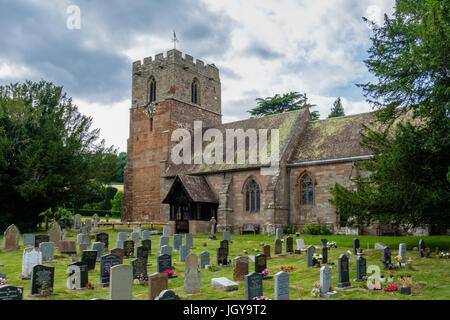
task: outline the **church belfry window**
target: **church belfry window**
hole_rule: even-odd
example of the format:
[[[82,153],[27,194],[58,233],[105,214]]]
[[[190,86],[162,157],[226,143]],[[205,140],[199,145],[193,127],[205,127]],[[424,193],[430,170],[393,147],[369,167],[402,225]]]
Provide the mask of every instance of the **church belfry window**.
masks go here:
[[[255,180],[250,180],[250,181],[247,185],[245,191],[245,210],[250,212],[255,211],[260,211],[260,190],[259,186],[256,182]]]
[[[304,205],[313,205],[314,203],[314,193],[313,182],[309,175],[306,174],[301,180],[300,184],[301,190],[301,203]]]
[[[156,100],[156,82],[154,78],[152,76],[149,82],[149,102],[157,101]]]
[[[199,93],[200,89],[199,82],[197,79],[194,79],[191,84],[191,103],[196,104],[200,104]]]

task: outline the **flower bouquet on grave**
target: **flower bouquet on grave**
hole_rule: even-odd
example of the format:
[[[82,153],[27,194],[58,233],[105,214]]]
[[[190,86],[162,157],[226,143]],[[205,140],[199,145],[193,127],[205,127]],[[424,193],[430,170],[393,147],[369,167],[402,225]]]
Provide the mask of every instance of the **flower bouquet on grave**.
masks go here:
[[[51,288],[50,283],[47,281],[42,281],[40,284],[39,295],[42,296],[48,296],[52,294],[53,288]]]
[[[444,252],[442,251],[436,254],[437,259],[438,258],[450,258],[450,253],[448,252]]]
[[[398,290],[399,286],[394,284],[391,284],[383,288],[384,291],[389,292],[393,292]]]
[[[208,270],[212,272],[215,272],[219,270],[219,267],[215,266],[217,265],[212,264],[210,266],[209,264]]]
[[[93,289],[95,288],[93,284],[91,282],[87,282],[86,285],[86,289],[94,290]]]
[[[320,262],[322,259],[322,255],[317,253],[314,253],[312,257],[312,261],[313,267],[314,267],[320,268],[321,264],[320,266]]]
[[[266,296],[262,296],[258,297],[253,297],[252,301],[253,300],[271,300]]]
[[[2,285],[6,285],[7,284],[7,280],[3,278],[0,277],[0,287]]]
[[[170,269],[166,270],[165,270],[161,273],[167,273],[169,278],[171,278],[175,277],[174,275],[174,271]]]
[[[330,248],[337,248],[337,246],[336,242],[332,241],[333,242],[327,242],[327,247]]]
[[[411,277],[409,276],[404,277],[400,278],[400,283],[401,281],[402,286],[400,290],[400,293],[406,295],[411,295],[411,286],[414,284]]]
[[[321,293],[321,288],[320,283],[316,282],[315,282],[311,291],[311,295],[314,297],[320,297]]]
[[[288,272],[292,271],[293,269],[293,267],[291,266],[282,266],[280,267],[281,271]]]

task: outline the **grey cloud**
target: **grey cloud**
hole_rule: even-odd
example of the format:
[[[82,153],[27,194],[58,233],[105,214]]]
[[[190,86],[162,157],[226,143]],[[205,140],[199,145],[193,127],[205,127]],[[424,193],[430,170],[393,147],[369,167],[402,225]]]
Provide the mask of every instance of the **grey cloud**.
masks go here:
[[[262,59],[269,60],[280,59],[284,57],[284,54],[283,54],[272,49],[262,44],[258,43],[251,43],[244,51],[243,49],[243,54],[251,56],[255,56]]]

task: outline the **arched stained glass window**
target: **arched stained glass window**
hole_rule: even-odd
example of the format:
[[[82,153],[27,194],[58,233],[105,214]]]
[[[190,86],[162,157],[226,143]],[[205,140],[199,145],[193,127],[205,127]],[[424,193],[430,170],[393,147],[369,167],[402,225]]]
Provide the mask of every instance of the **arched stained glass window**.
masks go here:
[[[247,185],[246,189],[245,204],[246,211],[260,211],[260,190],[259,186],[256,182],[255,180],[251,180]]]
[[[149,86],[149,102],[157,101],[156,100],[156,82],[154,78],[153,77],[150,79]]]
[[[305,175],[301,181],[301,194],[302,204],[305,205],[312,205],[314,202],[314,196],[313,183],[309,175]]]

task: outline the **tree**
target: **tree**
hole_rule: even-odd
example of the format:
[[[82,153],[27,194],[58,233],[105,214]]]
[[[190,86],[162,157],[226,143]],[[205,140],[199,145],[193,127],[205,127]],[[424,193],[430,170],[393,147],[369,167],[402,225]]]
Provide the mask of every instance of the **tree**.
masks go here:
[[[22,84],[18,83],[0,87],[0,211],[9,217],[1,221],[0,229],[4,229],[7,224],[14,223],[23,231],[32,230],[42,219],[38,213],[51,209],[55,213],[59,206],[74,202],[79,197],[88,197],[94,182],[107,183],[116,175],[116,151],[111,147],[105,147],[104,141],[99,141],[99,129],[91,130],[92,118],[81,115],[61,88],[45,81],[35,82],[28,81]]]
[[[111,202],[112,206],[111,210],[113,213],[120,212],[121,210],[122,199],[123,191],[119,190],[115,195],[113,200]]]
[[[373,28],[372,46],[369,51],[369,57],[365,62],[368,68],[379,80],[374,83],[360,84],[369,102],[376,107],[377,124],[382,125],[382,130],[375,130],[371,125],[364,128],[361,144],[371,150],[374,157],[370,160],[358,163],[359,169],[371,172],[371,175],[354,179],[356,190],[347,189],[337,184],[331,191],[333,195],[331,202],[336,205],[338,213],[347,218],[353,218],[354,223],[378,221],[400,227],[417,226],[425,224],[438,225],[443,228],[450,227],[450,183],[446,177],[450,155],[450,120],[449,103],[450,99],[449,58],[450,51],[449,2],[433,0],[397,0],[393,17],[385,17],[383,27],[370,22]]]
[[[124,169],[126,165],[126,156],[127,156],[126,152],[120,152],[117,158],[117,175],[115,179],[116,182],[124,182]]]
[[[309,103],[307,98],[306,93],[302,94],[295,92],[284,93],[281,97],[278,93],[272,97],[268,97],[264,99],[260,98],[256,99],[258,106],[248,111],[251,115],[251,117],[258,117],[282,113],[291,111],[298,110],[305,108],[311,108],[317,106]],[[318,111],[311,112],[311,116],[313,120],[318,120],[320,116]]]
[[[344,108],[343,108],[340,97],[338,97],[334,102],[330,114],[329,113],[328,118],[338,117],[345,116]]]

